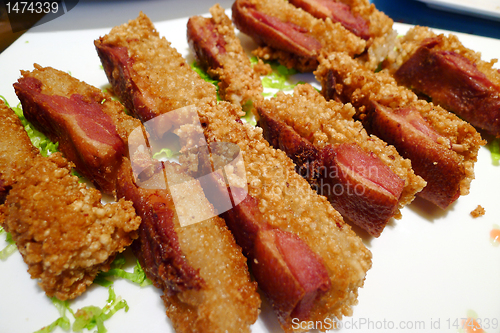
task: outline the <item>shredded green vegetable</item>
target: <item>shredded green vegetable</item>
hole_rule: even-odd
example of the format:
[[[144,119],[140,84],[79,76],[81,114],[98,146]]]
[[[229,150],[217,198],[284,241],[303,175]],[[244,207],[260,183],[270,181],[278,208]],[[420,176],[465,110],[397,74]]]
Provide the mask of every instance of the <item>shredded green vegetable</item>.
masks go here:
[[[491,141],[488,145],[488,147],[490,151],[493,165],[497,166],[500,165],[500,138],[495,138],[495,139]]]
[[[5,233],[6,235],[6,241],[8,245],[1,250],[0,251],[0,259],[3,260],[7,259],[7,258],[15,252],[17,248],[12,238],[11,234],[7,232],[0,225],[0,235]]]
[[[256,121],[254,116],[252,112],[253,105],[253,101],[249,100],[248,100],[242,108],[245,113],[246,114],[242,117],[240,118],[242,119],[246,122],[252,125],[252,126],[256,126]]]
[[[279,91],[291,91],[299,84],[305,83],[300,81],[295,84],[291,84],[287,82],[290,76],[296,74],[297,72],[294,68],[290,69],[274,61],[269,63],[273,69],[272,73],[262,78],[262,84],[264,88],[275,89]],[[264,93],[263,95],[264,97],[276,95],[273,93]]]
[[[176,156],[179,153],[175,153],[170,149],[166,148],[162,148],[160,151],[154,154],[153,153],[153,158],[156,159],[160,159],[164,157],[169,158]],[[165,156],[162,156],[163,155]]]
[[[71,326],[69,318],[66,315],[66,310],[69,310],[73,314],[72,310],[69,307],[68,301],[61,301],[55,297],[52,297],[51,300],[54,305],[57,309],[59,311],[60,317],[53,322],[49,325],[33,333],[49,333],[54,331],[57,326],[68,332]]]
[[[81,332],[84,328],[90,330],[97,327],[97,333],[106,333],[107,331],[104,325],[104,322],[113,316],[118,310],[123,309],[128,313],[129,307],[127,302],[119,297],[117,298],[115,293],[112,287],[108,287],[108,292],[109,296],[107,300],[107,304],[102,308],[94,306],[89,306],[81,308],[74,314],[75,320],[72,326],[72,330],[75,332]]]
[[[124,256],[120,254],[116,258],[111,265],[111,269],[107,272],[100,272],[94,281],[96,283],[102,286],[107,287],[111,286],[113,282],[106,278],[113,277],[118,277],[126,279],[139,285],[142,287],[147,286],[153,284],[147,277],[138,260],[137,261],[132,273],[124,270],[123,267],[125,265],[126,261]]]
[[[105,306],[101,308],[96,306],[87,306],[80,309],[75,313],[71,308],[68,301],[61,301],[54,297],[50,299],[59,312],[60,317],[50,324],[33,333],[49,333],[54,331],[58,327],[59,327],[66,331],[81,332],[84,328],[90,330],[97,326],[97,333],[106,333],[107,331],[104,325],[105,321],[112,317],[115,313],[121,309],[125,309],[125,313],[130,309],[126,301],[116,296],[113,287],[108,287],[108,298]],[[72,325],[65,311],[69,311],[75,319]]]

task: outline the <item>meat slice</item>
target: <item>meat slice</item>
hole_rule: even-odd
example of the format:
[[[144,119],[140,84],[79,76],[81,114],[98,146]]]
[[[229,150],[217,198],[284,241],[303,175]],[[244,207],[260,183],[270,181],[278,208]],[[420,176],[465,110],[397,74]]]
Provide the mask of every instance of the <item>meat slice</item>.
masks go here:
[[[446,208],[461,195],[468,195],[471,182],[474,178],[474,164],[477,160],[478,148],[485,143],[478,132],[469,124],[441,107],[420,99],[410,90],[403,86],[399,86],[394,78],[384,71],[376,73],[367,70],[345,55],[338,53],[332,53],[322,61],[315,75],[322,84],[322,91],[327,97],[349,102],[356,108],[355,118],[362,121],[368,132],[373,133],[396,147],[401,155],[411,160],[412,168],[428,183],[420,195],[440,207]]]
[[[143,219],[139,231],[139,238],[133,245],[134,253],[141,263],[149,277],[153,282],[155,286],[164,290],[167,295],[191,289],[198,290],[205,286],[204,280],[199,276],[198,271],[189,265],[181,249],[177,235],[174,229],[175,205],[169,193],[163,185],[164,190],[143,189],[135,183],[130,162],[126,160],[118,171],[117,184],[117,197],[126,199],[132,202],[137,213]],[[143,182],[156,182],[164,180],[163,167]],[[159,179],[150,179],[154,177]]]
[[[352,12],[350,7],[346,4],[335,0],[291,0],[290,3],[310,13],[315,17],[323,19],[329,18],[334,22],[339,22],[348,30],[357,36],[365,40],[370,38],[369,24],[366,20],[359,16],[355,16]]]
[[[259,117],[258,126],[263,129],[263,136],[274,148],[282,150],[296,164],[295,171],[309,181],[312,185],[316,185],[322,165],[321,156],[321,149],[316,148],[308,139],[304,138],[299,134],[290,126],[283,121],[274,116],[263,107],[258,107],[257,112]]]
[[[271,227],[264,216],[259,210],[257,200],[248,194],[241,203],[222,215],[239,244],[241,244],[260,287],[269,299],[280,320],[285,321],[290,317],[306,321],[314,304],[331,286],[328,273],[321,258],[302,240],[292,233]]]
[[[139,180],[133,172],[132,165],[126,158],[119,170],[118,179],[117,195],[132,201],[135,209],[143,221],[139,230],[139,237],[133,244],[132,249],[155,286],[163,290],[163,299],[169,316],[178,332],[204,331],[209,332],[250,332],[249,327],[257,318],[260,301],[255,284],[250,281],[246,261],[222,219],[216,216],[211,205],[206,199],[202,189],[198,182],[185,174],[179,166],[171,163],[150,162],[161,166],[149,177]],[[206,216],[202,222],[182,226],[181,222],[185,214]],[[182,183],[181,188],[172,187],[171,183]]]
[[[397,211],[398,201],[403,189],[404,181],[396,175],[372,153],[368,155],[355,144],[342,144],[335,146],[326,146],[322,151],[323,170],[321,174],[322,180],[319,185],[319,193],[327,196],[337,210],[344,216],[376,237],[380,236],[388,221]]]
[[[243,49],[239,40],[236,36],[234,31],[234,27],[230,19],[219,5],[215,5],[209,9],[213,18],[206,18],[199,16],[195,16],[190,18],[187,24],[187,37],[189,45],[194,52],[198,62],[207,72],[211,76],[219,81],[219,94],[221,98],[235,104],[247,107],[252,100],[261,98],[261,94],[263,90],[259,75],[253,69],[248,56]]]
[[[473,125],[495,135],[500,135],[500,87],[493,84],[484,73],[480,71],[472,61],[464,56],[452,50],[443,49],[439,47],[443,42],[443,35],[424,40],[420,46],[411,56],[408,60],[401,65],[394,75],[398,82],[430,97],[434,103],[441,105],[446,109],[455,113]]]
[[[0,137],[0,205],[3,204],[8,193],[17,180],[31,165],[35,157],[39,155],[38,149],[33,146],[21,122],[13,110],[8,107],[4,102],[0,100],[0,131],[2,134]]]
[[[267,60],[275,59],[288,68],[294,68],[302,72],[312,71],[317,67],[320,54],[336,51],[345,52],[352,56],[362,54],[366,47],[366,41],[349,32],[339,23],[334,24],[330,20],[326,21],[321,20],[283,0],[236,0],[232,7],[232,18],[235,25],[240,31],[248,35],[261,46],[252,52],[260,58]]]
[[[111,100],[110,96],[73,78],[67,74],[51,68],[42,68],[36,64],[34,72],[23,72],[23,76],[14,85],[16,93],[21,101],[26,119],[54,142],[58,142],[60,151],[71,161],[75,164],[78,171],[89,179],[100,189],[106,193],[113,193],[115,186],[116,172],[121,162],[122,158],[127,152],[126,146],[128,135],[134,127],[139,126],[137,121],[127,118],[120,104]]]
[[[251,3],[244,0],[237,0],[233,5],[232,10],[234,23],[239,30],[247,34],[257,41],[261,44],[268,44],[274,47],[291,53],[301,57],[309,58],[313,58],[317,57],[322,46],[320,42],[308,34],[307,30],[292,23],[282,21],[275,17],[254,9]]]
[[[137,230],[142,220],[136,215],[131,203],[122,199],[115,203],[101,205],[101,195],[98,190],[86,187],[84,183],[79,183],[77,177],[70,174],[72,165],[59,153],[54,153],[47,157],[37,156],[31,166],[18,180],[9,193],[5,202],[6,214],[4,225],[6,231],[10,232],[24,260],[28,266],[28,271],[33,279],[39,279],[39,285],[49,297],[55,296],[61,300],[72,299],[82,294],[101,270],[107,271],[116,254],[123,251],[137,236]]]
[[[460,196],[460,182],[465,176],[462,160],[456,152],[452,151],[450,146],[446,147],[436,142],[441,140],[437,140],[437,134],[432,135],[426,134],[433,129],[422,130],[423,119],[417,123],[421,126],[415,127],[414,121],[408,120],[409,115],[420,115],[414,110],[400,109],[392,110],[377,103],[373,112],[369,114],[367,121],[375,134],[396,147],[403,156],[412,160],[412,166],[416,173],[422,176],[429,183],[419,195],[444,209]]]

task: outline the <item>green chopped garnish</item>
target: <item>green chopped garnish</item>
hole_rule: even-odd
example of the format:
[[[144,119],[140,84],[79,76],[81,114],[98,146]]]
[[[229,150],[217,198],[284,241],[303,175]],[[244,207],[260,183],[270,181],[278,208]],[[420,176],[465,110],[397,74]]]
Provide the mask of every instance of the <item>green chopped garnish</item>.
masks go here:
[[[72,331],[79,332],[85,329],[90,330],[97,326],[97,333],[106,333],[107,331],[104,325],[104,322],[113,316],[118,310],[123,309],[128,313],[129,307],[127,302],[119,297],[117,298],[115,293],[112,287],[108,287],[108,292],[109,296],[107,300],[107,303],[102,309],[95,306],[89,306],[81,308],[74,314],[75,320],[72,326]]]
[[[254,56],[252,56],[251,55],[250,60],[251,65],[254,65],[258,63],[258,57]]]
[[[128,272],[121,268],[125,265],[126,260],[122,255],[118,255],[111,265],[111,269],[107,272],[100,272],[94,281],[96,283],[102,286],[108,287],[114,283],[106,278],[111,277],[118,277],[126,279],[139,285],[142,287],[152,284],[152,283],[147,277],[138,260],[136,262],[133,272]]]
[[[59,311],[60,317],[53,322],[49,325],[33,333],[49,333],[54,331],[56,327],[60,326],[59,327],[68,332],[71,326],[69,318],[66,315],[66,310],[69,310],[72,314],[72,310],[69,307],[68,301],[61,301],[55,297],[52,297],[51,300],[54,305]]]
[[[252,126],[256,126],[256,121],[254,116],[252,112],[253,105],[253,101],[252,100],[248,100],[242,108],[245,113],[246,114],[242,117],[240,118],[242,119],[246,122],[252,125]]]
[[[153,158],[156,159],[160,159],[164,157],[169,158],[170,158],[176,155],[171,149],[166,148],[162,148],[160,151],[153,154]],[[163,154],[166,156],[161,156]]]
[[[0,251],[0,260],[4,260],[14,253],[17,248],[14,242],[10,233],[5,231],[0,225],[0,235],[5,233],[6,235],[6,241],[8,245],[1,250]]]
[[[282,91],[288,91],[293,90],[298,84],[302,84],[305,82],[299,82],[295,84],[291,84],[287,82],[289,76],[298,73],[295,69],[287,67],[276,62],[271,62],[270,64],[272,69],[273,69],[272,73],[262,78],[262,84],[264,88],[275,89]],[[274,95],[273,93],[263,93],[263,96],[266,97]]]
[[[495,139],[491,141],[488,145],[488,147],[490,151],[493,165],[498,166],[500,163],[500,138],[495,138]]]

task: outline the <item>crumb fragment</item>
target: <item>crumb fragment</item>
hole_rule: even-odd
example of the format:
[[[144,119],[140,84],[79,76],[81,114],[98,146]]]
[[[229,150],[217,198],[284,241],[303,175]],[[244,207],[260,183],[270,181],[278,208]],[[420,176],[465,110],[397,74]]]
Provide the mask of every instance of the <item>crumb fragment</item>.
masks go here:
[[[470,214],[473,218],[477,218],[484,215],[485,213],[485,209],[480,205],[478,205]]]

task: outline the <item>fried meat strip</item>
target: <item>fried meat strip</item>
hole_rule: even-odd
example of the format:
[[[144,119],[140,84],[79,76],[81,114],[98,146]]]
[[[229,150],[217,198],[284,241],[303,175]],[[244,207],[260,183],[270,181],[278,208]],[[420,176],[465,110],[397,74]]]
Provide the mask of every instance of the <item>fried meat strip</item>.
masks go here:
[[[262,46],[252,53],[265,60],[277,59],[288,68],[294,68],[303,72],[313,71],[318,65],[318,58],[321,53],[339,52],[343,51],[352,56],[362,54],[366,46],[366,41],[351,33],[339,23],[334,23],[330,20],[325,21],[315,18],[310,14],[293,6],[285,0],[236,0],[232,7],[232,18],[235,25],[240,31],[248,35]]]
[[[133,246],[134,252],[141,262],[149,278],[165,292],[163,299],[176,331],[183,332],[205,331],[210,332],[248,332],[250,325],[256,321],[259,310],[260,300],[249,277],[244,257],[221,218],[215,217],[203,222],[180,228],[178,218],[168,189],[145,189],[138,186],[124,162],[119,172],[118,195],[130,198],[145,221],[141,227],[139,239]],[[148,18],[142,12],[138,19],[127,24],[113,29],[109,34],[94,42],[109,80],[117,94],[121,97],[128,109],[142,121],[146,122],[168,111],[193,104],[204,98],[216,102],[215,87],[199,78],[177,51],[170,47],[166,39],[161,39]],[[167,165],[165,171],[171,177],[188,179],[176,167]],[[169,81],[168,86],[151,85],[150,80],[164,82],[164,77],[178,75],[178,80]],[[206,201],[200,188],[197,184],[188,195],[196,195]],[[151,157],[149,152],[144,160],[146,166]],[[199,209],[195,204],[185,209]]]
[[[155,99],[164,99],[168,105],[181,105],[187,100],[195,105],[208,143],[235,143],[241,151],[245,165],[249,198],[247,206],[241,204],[225,213],[232,214],[235,226],[233,232],[243,232],[251,242],[249,246],[239,243],[243,248],[260,254],[252,264],[254,274],[258,279],[259,285],[264,287],[282,326],[287,331],[292,331],[292,313],[299,313],[302,320],[318,320],[352,314],[352,306],[356,303],[357,291],[363,284],[366,272],[371,267],[371,254],[342,218],[331,206],[326,199],[311,190],[308,183],[295,172],[293,163],[283,152],[271,148],[262,136],[261,130],[242,123],[239,118],[243,113],[240,108],[226,102],[217,103],[213,89],[208,96],[191,89],[192,85],[202,87],[205,83],[198,77],[188,83],[181,92],[182,84],[177,85],[179,93],[173,94],[166,88],[193,75],[184,70],[174,71],[168,70],[172,63],[180,63],[180,57],[165,40],[158,37],[150,21],[142,13],[139,18],[112,30],[110,34],[96,41],[99,53],[116,90],[122,93],[122,100],[131,99],[139,94],[145,94]],[[308,271],[308,265],[301,267],[300,258],[293,254],[294,244],[298,244],[304,254],[304,261],[311,263],[315,278],[297,275]],[[115,61],[114,53],[101,51],[123,47],[130,58],[127,62]],[[137,73],[128,64],[133,63],[140,68],[152,68],[153,72]],[[327,273],[330,287],[326,290],[321,273],[324,268]],[[166,113],[174,109],[161,106],[153,110],[157,114]],[[154,53],[146,57],[142,50],[151,49],[148,45],[155,45]],[[134,78],[134,82],[140,82],[146,90],[140,91],[128,78]],[[266,259],[279,258],[279,266],[269,265]],[[287,286],[297,286],[293,288],[271,288],[273,280],[278,287],[282,283]],[[127,70],[129,76],[112,75]],[[160,63],[157,58],[169,60]],[[261,240],[251,243],[257,236]],[[272,232],[263,232],[271,227]],[[128,86],[132,89],[120,89]]]
[[[113,28],[109,34],[102,37],[94,42],[98,53],[109,81],[112,85],[116,94],[121,97],[127,109],[143,122],[169,111],[197,103],[206,99],[216,101],[216,90],[214,85],[199,79],[199,75],[192,71],[185,60],[164,38],[160,38],[152,23],[142,12],[137,19],[118,27]],[[177,80],[168,80],[168,86],[149,85],[149,82],[164,82],[164,77],[177,76]],[[147,76],[149,80],[144,79]]]
[[[4,224],[5,230],[11,233],[24,260],[28,265],[28,271],[33,279],[40,279],[39,284],[49,297],[55,296],[61,300],[72,299],[83,293],[101,270],[107,271],[116,254],[123,251],[137,236],[137,230],[141,221],[136,215],[131,203],[124,200],[109,204],[101,205],[101,193],[78,182],[78,178],[70,174],[72,165],[59,153],[55,153],[48,157],[37,156],[30,167],[19,179],[10,191],[5,203],[6,217]]]
[[[219,94],[222,99],[243,106],[249,102],[256,98],[260,98],[263,90],[259,75],[253,69],[248,56],[243,49],[239,40],[236,36],[232,22],[219,5],[216,5],[209,9],[213,18],[206,18],[199,16],[195,16],[190,18],[187,24],[187,36],[189,44],[194,51],[198,61],[211,77],[219,80]]]
[[[4,102],[0,100],[0,129],[2,134],[0,137],[0,205],[3,204],[8,193],[17,180],[31,165],[34,158],[39,155],[38,149],[33,146],[24,128],[16,114]]]
[[[373,73],[362,67],[345,54],[336,53],[323,60],[315,73],[323,88],[322,92],[327,99],[337,99],[343,102],[351,102],[357,112],[355,117],[362,120],[367,130],[395,147],[402,156],[411,160],[415,173],[427,181],[427,186],[418,194],[444,209],[462,195],[468,195],[471,181],[474,177],[473,167],[476,161],[479,148],[485,142],[472,126],[440,107],[419,99],[414,93],[402,86],[398,86],[393,78],[386,72]]]
[[[399,209],[410,203],[418,192],[426,185],[422,178],[414,174],[409,160],[402,158],[393,146],[388,145],[377,137],[368,135],[360,122],[353,121],[354,107],[333,101],[327,102],[311,85],[297,85],[293,96],[281,93],[271,100],[266,100],[257,105],[258,123],[263,129],[264,137],[276,148],[282,149],[296,163],[299,173],[305,176],[320,194],[327,196],[334,207],[346,218],[365,229],[377,238],[391,217],[401,218]]]
[[[216,216],[207,200],[199,183],[185,174],[178,165],[167,163],[148,179],[137,182],[133,175],[130,162],[126,158],[119,171],[117,195],[132,201],[137,212],[143,220],[139,230],[139,237],[133,244],[133,249],[147,275],[164,293],[162,297],[176,332],[250,332],[250,325],[256,321],[260,304],[260,298],[256,291],[256,284],[250,281],[246,261],[234,239],[221,218]],[[187,212],[194,215],[199,214],[210,217],[202,222],[184,226],[179,223],[179,212]],[[181,195],[188,200],[181,202],[173,200],[171,187],[165,186],[165,175],[172,182],[183,184]]]
[[[388,16],[376,9],[374,4],[370,4],[369,0],[290,0],[290,3],[297,7],[301,8],[315,17],[324,20],[328,18],[335,22],[339,22],[348,30],[355,35],[367,41],[366,53],[357,58],[364,66],[370,69],[375,70],[379,64],[385,59],[388,53],[395,46],[396,32],[392,27],[394,22]]]
[[[425,27],[414,27],[403,37],[399,39],[397,47],[385,63],[399,84],[409,87],[416,92],[429,96],[433,102],[454,113],[478,128],[482,129],[495,136],[500,136],[500,72],[492,66],[497,60],[489,62],[482,61],[480,54],[464,47],[455,35],[437,35]]]
[[[106,193],[112,193],[115,188],[116,172],[121,163],[122,157],[126,155],[128,136],[133,129],[140,126],[140,122],[126,115],[121,104],[116,101],[111,100],[111,96],[98,89],[76,79],[65,73],[49,67],[43,68],[37,64],[32,72],[22,71],[22,76],[14,86],[23,106],[24,115],[35,127],[46,135],[54,142],[58,142],[60,151],[71,161],[75,164],[77,170],[95,184],[97,188]]]

